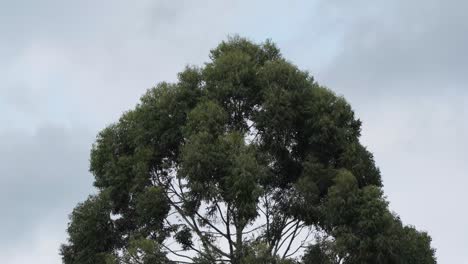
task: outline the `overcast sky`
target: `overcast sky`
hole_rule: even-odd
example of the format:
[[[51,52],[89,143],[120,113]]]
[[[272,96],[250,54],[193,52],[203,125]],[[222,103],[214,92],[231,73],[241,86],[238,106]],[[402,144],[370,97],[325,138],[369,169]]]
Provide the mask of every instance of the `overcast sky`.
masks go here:
[[[468,1],[403,0],[249,1],[176,1],[126,1],[0,0],[0,264],[61,264],[58,247],[66,238],[67,217],[77,202],[82,201],[92,192],[92,177],[88,171],[89,151],[98,131],[117,119],[123,111],[132,108],[146,89],[161,81],[173,81],[186,64],[200,65],[208,60],[208,51],[229,35],[238,34],[259,42],[269,38],[277,43],[285,57],[303,69],[311,72],[319,82],[347,98],[363,123],[363,142],[374,154],[383,176],[384,188],[392,209],[400,215],[404,223],[411,224],[430,233],[440,263],[465,263],[468,258],[468,212],[466,206],[468,199],[468,140],[465,136],[468,131],[468,28]]]

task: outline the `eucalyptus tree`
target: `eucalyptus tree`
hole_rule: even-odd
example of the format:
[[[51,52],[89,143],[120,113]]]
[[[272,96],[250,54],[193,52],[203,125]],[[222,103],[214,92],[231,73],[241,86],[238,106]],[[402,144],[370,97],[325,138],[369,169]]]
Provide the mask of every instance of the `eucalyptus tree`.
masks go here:
[[[74,209],[68,229],[69,239],[60,249],[65,264],[110,263],[230,263],[235,264],[266,263],[436,263],[428,235],[402,223],[389,209],[383,195],[381,177],[372,155],[359,141],[361,124],[345,99],[317,83],[308,72],[302,71],[282,56],[276,45],[269,41],[259,44],[234,36],[210,51],[209,62],[201,67],[188,67],[179,74],[176,83],[161,83],[147,91],[135,108],[124,113],[118,121],[100,132],[92,148],[90,170],[95,178],[94,184],[99,191]]]

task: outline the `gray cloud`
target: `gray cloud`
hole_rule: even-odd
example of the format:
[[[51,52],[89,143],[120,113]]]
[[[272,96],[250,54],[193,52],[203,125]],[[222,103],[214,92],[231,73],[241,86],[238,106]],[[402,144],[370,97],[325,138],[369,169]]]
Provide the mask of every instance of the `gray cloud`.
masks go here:
[[[2,162],[0,169],[0,208],[2,208],[2,225],[0,225],[0,232],[5,239],[0,239],[0,245],[2,249],[15,244],[19,240],[28,240],[28,236],[41,221],[52,214],[59,213],[66,217],[76,201],[84,199],[90,191],[92,179],[87,170],[87,158],[91,140],[89,131],[78,128],[68,129],[61,127],[46,125],[38,128],[35,134],[29,135],[19,131],[3,131],[0,135],[0,155]]]
[[[67,128],[55,125],[46,124],[38,127],[33,133],[12,129],[5,129],[0,132],[0,207],[2,211],[0,230],[2,237],[0,241],[0,263],[59,263],[58,247],[65,239],[65,231],[68,215],[77,202],[86,198],[92,191],[92,176],[87,172],[88,164],[88,152],[94,135],[82,128],[76,127]]]
[[[341,45],[333,63],[321,73],[323,79],[332,87],[349,87],[350,94],[359,93],[371,93],[375,95],[393,95],[397,89],[404,89],[407,95],[414,95],[418,96],[422,93],[445,93],[447,88],[455,92],[465,92],[461,83],[467,81],[466,73],[468,69],[468,62],[464,57],[464,49],[468,44],[468,22],[463,10],[468,9],[468,4],[460,1],[445,1],[431,0],[429,1],[394,1],[390,3],[382,1],[376,1],[372,3],[365,1],[353,1],[352,5],[347,8],[337,4],[323,8],[335,10],[342,19],[337,21],[342,31]]]

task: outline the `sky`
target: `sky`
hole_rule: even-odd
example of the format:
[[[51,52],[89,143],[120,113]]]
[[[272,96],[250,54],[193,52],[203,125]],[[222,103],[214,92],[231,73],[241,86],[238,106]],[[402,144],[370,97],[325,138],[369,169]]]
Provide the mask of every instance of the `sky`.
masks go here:
[[[468,28],[468,1],[444,0],[376,0],[232,1],[134,0],[69,1],[57,0],[0,0],[0,211],[0,264],[60,264],[58,248],[65,241],[68,216],[76,204],[94,192],[92,175],[88,172],[90,148],[100,130],[118,119],[123,112],[134,107],[145,90],[162,81],[173,81],[185,65],[201,65],[208,60],[208,52],[229,35],[237,34],[258,42],[271,39],[277,44],[286,58],[314,76],[316,80],[347,99],[363,123],[361,140],[374,155],[383,177],[384,189],[392,210],[399,214],[404,223],[413,225],[431,234],[439,263],[464,263],[468,257],[468,212],[465,208],[467,200],[468,140],[464,135],[468,134]]]

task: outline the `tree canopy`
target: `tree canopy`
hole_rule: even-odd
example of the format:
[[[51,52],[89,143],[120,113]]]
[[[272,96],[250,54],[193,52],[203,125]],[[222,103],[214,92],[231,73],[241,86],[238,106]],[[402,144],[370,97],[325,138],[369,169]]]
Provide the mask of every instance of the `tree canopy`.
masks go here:
[[[60,249],[64,264],[202,263],[263,264],[337,264],[380,263],[425,264],[436,263],[429,234],[404,225],[397,215],[389,211],[388,204],[383,194],[381,177],[372,155],[359,141],[361,124],[346,100],[317,83],[309,73],[301,70],[283,57],[275,44],[270,41],[258,44],[239,37],[232,37],[211,50],[208,63],[201,67],[187,67],[179,74],[176,83],[161,83],[147,91],[135,108],[124,113],[119,120],[99,133],[91,152],[90,167],[98,193],[77,206],[72,212],[68,229],[69,239]]]

